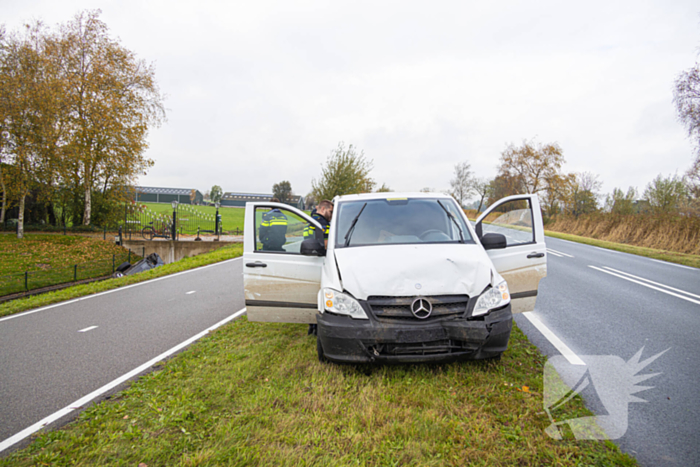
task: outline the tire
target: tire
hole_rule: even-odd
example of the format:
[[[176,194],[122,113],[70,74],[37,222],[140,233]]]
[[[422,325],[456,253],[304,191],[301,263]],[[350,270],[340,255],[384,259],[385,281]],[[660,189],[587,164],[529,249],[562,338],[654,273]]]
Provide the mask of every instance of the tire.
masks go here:
[[[118,271],[113,274],[114,279],[115,278],[119,278],[124,277],[124,276],[123,272],[119,271]]]
[[[325,359],[325,354],[319,337],[317,335],[317,350],[318,358],[319,362],[324,363],[328,362],[327,361],[326,357]]]
[[[123,262],[123,263],[119,265],[116,269],[117,272],[123,272],[129,268],[130,266],[131,268],[131,263],[127,262]]]
[[[144,239],[148,240],[152,240],[154,236],[154,231],[152,227],[146,227],[142,229],[142,235]]]

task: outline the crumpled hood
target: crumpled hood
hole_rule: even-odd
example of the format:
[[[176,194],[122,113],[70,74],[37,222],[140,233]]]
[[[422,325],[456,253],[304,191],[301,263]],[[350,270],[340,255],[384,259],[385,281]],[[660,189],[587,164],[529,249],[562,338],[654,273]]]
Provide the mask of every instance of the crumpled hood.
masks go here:
[[[358,299],[366,300],[368,296],[423,296],[457,294],[479,295],[491,281],[492,265],[484,250],[477,244],[423,244],[421,245],[388,245],[361,247],[340,248],[334,250],[336,260],[344,289]]]

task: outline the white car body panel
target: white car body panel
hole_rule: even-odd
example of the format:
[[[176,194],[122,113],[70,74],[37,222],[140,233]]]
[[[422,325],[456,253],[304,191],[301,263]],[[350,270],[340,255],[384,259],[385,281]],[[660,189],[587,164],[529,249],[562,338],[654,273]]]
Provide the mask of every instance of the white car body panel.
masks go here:
[[[463,218],[476,244],[441,244],[379,245],[336,248],[336,217],[331,222],[326,257],[305,256],[296,254],[255,251],[255,207],[275,207],[290,211],[320,228],[318,223],[300,210],[284,204],[267,202],[246,203],[244,243],[244,283],[248,317],[249,321],[315,323],[317,310],[323,310],[322,288],[326,287],[351,293],[355,298],[363,300],[372,295],[395,296],[419,296],[465,294],[472,296],[479,295],[489,283],[494,286],[505,279],[513,296],[511,308],[514,313],[533,310],[539,281],[546,276],[546,255],[536,258],[526,258],[532,254],[546,253],[542,220],[537,195],[520,195],[499,200],[476,221],[478,225],[495,207],[512,200],[530,200],[535,241],[524,245],[514,245],[504,249],[484,251],[467,217]],[[450,196],[432,193],[375,193],[363,195],[352,195],[336,198],[333,202],[394,198],[434,198],[452,200]],[[248,267],[255,262],[265,263],[265,268]]]
[[[358,299],[366,300],[368,296],[420,296],[465,294],[471,296],[480,295],[490,282],[492,266],[482,247],[477,244],[420,244],[339,248],[334,250],[344,289]]]
[[[321,228],[317,222],[298,209],[284,204],[283,203],[246,203],[244,238],[244,291],[247,307],[247,316],[250,321],[307,323],[316,323],[317,297],[321,282],[321,269],[324,262],[324,257],[305,256],[293,254],[284,254],[260,251],[254,251],[255,239],[255,207],[276,207],[290,211]],[[266,306],[248,306],[253,301],[257,301]],[[265,264],[265,267],[249,267],[256,263]]]
[[[487,216],[500,206],[507,202],[519,200],[529,200],[533,217],[532,222],[534,233],[534,242],[520,245],[513,245],[503,249],[495,249],[486,251],[497,271],[501,274],[508,284],[511,295],[511,308],[513,313],[519,313],[534,310],[539,282],[547,273],[545,239],[539,201],[536,194],[511,196],[501,199],[488,208],[476,221],[476,225],[482,223]],[[509,229],[505,228],[502,233],[507,234]]]

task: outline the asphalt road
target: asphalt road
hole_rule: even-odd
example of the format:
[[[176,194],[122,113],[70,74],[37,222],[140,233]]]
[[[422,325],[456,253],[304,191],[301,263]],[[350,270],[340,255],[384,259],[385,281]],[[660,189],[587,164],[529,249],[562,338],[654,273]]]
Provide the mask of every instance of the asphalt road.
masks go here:
[[[668,350],[637,374],[662,373],[637,384],[653,388],[634,394],[647,403],[629,403],[627,429],[625,435],[615,441],[624,451],[631,454],[644,466],[681,466],[700,465],[700,288],[700,270],[547,237],[548,257],[548,277],[541,282],[536,308],[533,314],[572,351],[586,362],[589,356],[617,356],[627,362],[643,347],[642,360]],[[524,316],[516,315],[516,323],[547,356],[559,355],[560,351]],[[606,414],[605,403],[594,394],[582,392],[587,404],[596,414]],[[614,382],[620,378],[620,369],[611,368],[601,379]],[[605,381],[600,381],[595,385],[599,392],[604,390]],[[623,384],[618,381],[616,388],[621,389]]]
[[[181,273],[29,314],[22,314],[0,320],[0,441],[4,440],[136,368],[244,308],[243,289],[239,285],[242,275],[242,259],[236,259]]]
[[[529,319],[535,316],[564,343],[566,350],[590,364],[590,356],[617,356],[627,361],[644,346],[642,360],[668,350],[639,373],[662,373],[639,384],[654,388],[635,394],[648,403],[629,403],[625,435],[614,441],[646,466],[700,465],[700,362],[697,358],[700,341],[700,270],[547,237],[549,276],[542,281],[536,309],[530,316],[516,315],[517,324],[547,356],[559,356],[561,351]],[[0,321],[0,440],[9,437],[186,340],[244,308],[240,258],[30,314]],[[588,406],[597,414],[606,414],[605,403],[583,391]],[[594,379],[600,393],[601,379]],[[616,376],[611,371],[602,378]]]

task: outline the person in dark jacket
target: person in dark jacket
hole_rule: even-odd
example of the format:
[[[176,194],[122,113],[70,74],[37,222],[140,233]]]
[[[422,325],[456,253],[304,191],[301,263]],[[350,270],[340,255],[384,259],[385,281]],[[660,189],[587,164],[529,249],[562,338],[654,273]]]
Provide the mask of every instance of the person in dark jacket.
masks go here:
[[[279,208],[274,208],[262,215],[262,221],[259,228],[259,239],[263,246],[262,251],[285,251],[282,247],[286,242],[286,235],[288,222],[287,218]],[[271,202],[279,202],[278,198],[273,198]]]
[[[333,213],[334,206],[332,202],[328,200],[324,200],[319,203],[316,209],[311,212],[311,217],[319,222],[323,229],[324,243],[324,247],[327,248],[330,223]],[[316,233],[316,228],[314,225],[310,224],[305,227],[303,234],[305,240],[306,239],[313,238]],[[317,331],[317,324],[309,324],[308,335],[315,335]]]
[[[330,223],[332,216],[334,207],[332,202],[328,200],[324,200],[319,203],[317,208],[312,211],[311,217],[319,222],[323,228],[324,240],[324,245],[327,249],[327,245]],[[304,239],[313,238],[315,234],[316,228],[314,225],[310,224],[305,227],[303,234]]]

